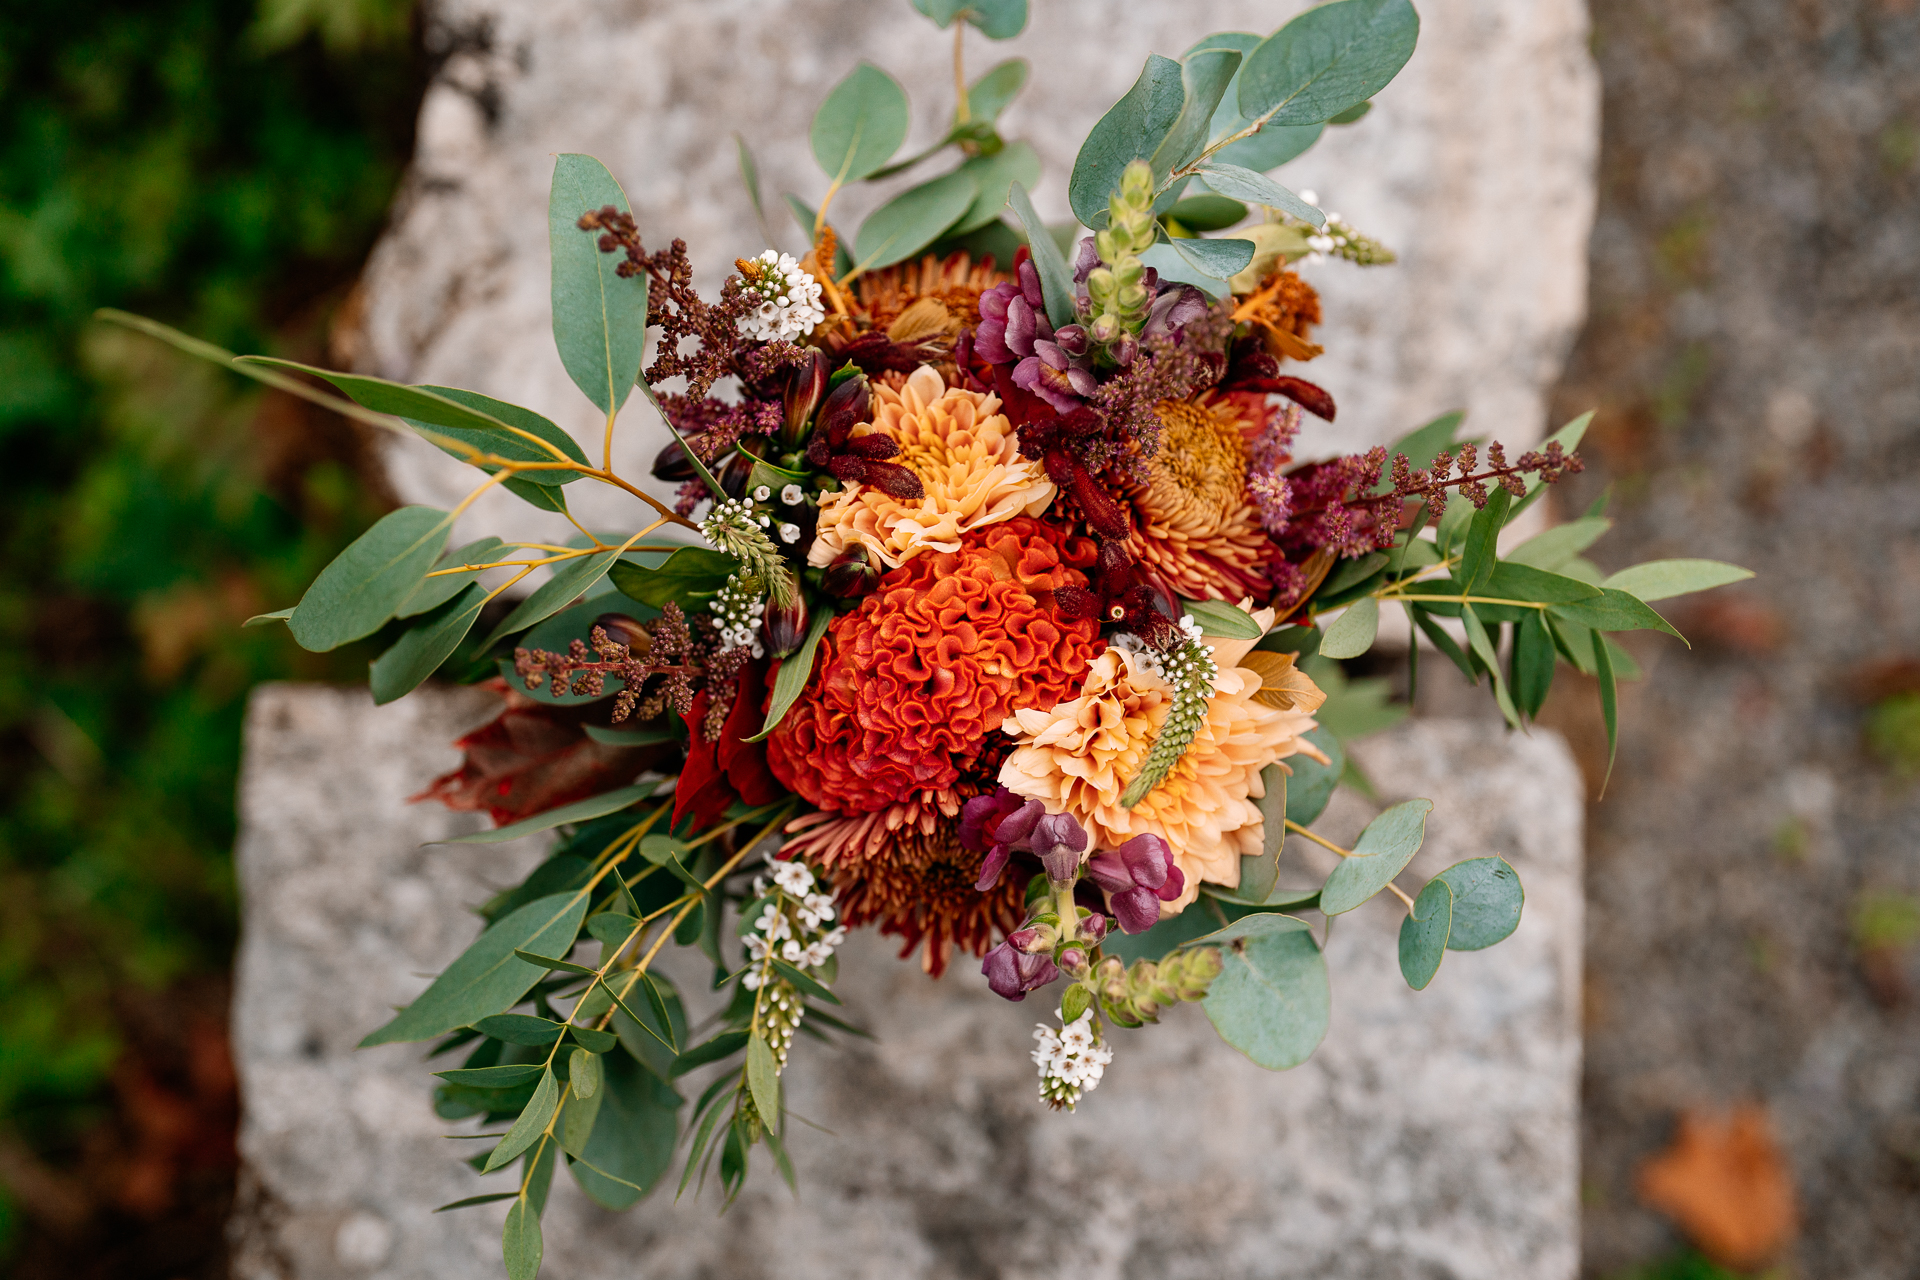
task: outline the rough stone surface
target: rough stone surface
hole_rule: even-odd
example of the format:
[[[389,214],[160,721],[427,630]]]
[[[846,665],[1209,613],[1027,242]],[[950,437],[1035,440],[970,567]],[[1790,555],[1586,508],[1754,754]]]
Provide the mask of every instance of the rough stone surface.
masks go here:
[[[549,338],[547,195],[554,152],[598,154],[624,183],[650,246],[684,237],[706,288],[715,287],[734,258],[764,245],[738,175],[730,131],[740,130],[757,154],[777,238],[790,249],[802,241],[778,201],[789,190],[815,203],[826,188],[805,140],[813,108],[861,57],[892,71],[909,87],[916,118],[904,155],[937,136],[950,109],[950,41],[900,0],[709,0],[637,4],[627,0],[439,0],[429,42],[447,56],[421,108],[416,158],[391,228],[370,262],[357,348],[362,370],[401,380],[467,386],[542,410],[600,451],[600,416],[569,383]],[[1449,408],[1467,407],[1477,428],[1513,445],[1537,441],[1546,423],[1545,396],[1583,314],[1598,135],[1598,82],[1587,48],[1585,0],[1425,0],[1418,52],[1362,124],[1334,131],[1280,174],[1399,251],[1399,266],[1365,272],[1337,262],[1307,269],[1325,289],[1328,353],[1308,369],[1341,405],[1339,428],[1310,428],[1308,454],[1389,440]],[[1026,56],[1037,68],[1026,91],[1002,118],[1006,134],[1032,141],[1046,168],[1035,202],[1049,220],[1069,217],[1063,190],[1080,138],[1133,81],[1149,51],[1176,56],[1208,30],[1271,31],[1302,7],[1298,0],[1215,0],[1204,7],[1078,0],[1036,5],[1028,31],[1011,42],[968,41],[972,75],[1006,56]],[[391,477],[406,500],[450,505],[471,487],[471,472],[417,440],[391,450]],[[467,519],[475,531],[523,536],[566,527],[499,492],[485,496]],[[638,477],[666,438],[649,409],[628,407],[615,464]],[[631,524],[630,500],[577,486],[570,501],[589,523]],[[842,230],[908,180],[846,191],[833,205]]]
[[[1451,954],[1426,993],[1409,992],[1396,971],[1398,909],[1383,899],[1340,919],[1329,944],[1336,1010],[1330,1037],[1307,1065],[1282,1075],[1261,1071],[1219,1041],[1197,1008],[1121,1038],[1106,1080],[1075,1115],[1051,1114],[1035,1100],[1029,1034],[1042,1005],[1000,1002],[965,965],[936,985],[864,932],[844,950],[842,994],[879,1043],[801,1044],[786,1080],[793,1109],[833,1132],[796,1128],[791,1144],[803,1185],[798,1203],[763,1167],[726,1219],[709,1200],[650,1198],[627,1216],[598,1211],[561,1175],[546,1213],[547,1275],[570,1277],[1195,1277],[1571,1277],[1577,1265],[1577,1115],[1581,816],[1575,765],[1557,735],[1514,736],[1480,724],[1419,720],[1360,745],[1361,762],[1397,798],[1429,795],[1437,806],[1409,885],[1460,858],[1498,851],[1514,861],[1529,894],[1518,933],[1492,952]],[[445,740],[488,712],[471,692],[426,691],[376,711],[359,690],[269,685],[256,693],[248,724],[239,865],[246,906],[234,1032],[245,1094],[243,1207],[234,1224],[238,1278],[465,1277],[498,1273],[498,1206],[434,1216],[431,1207],[483,1189],[435,1117],[417,1045],[353,1052],[353,1043],[465,946],[476,924],[466,910],[538,857],[533,846],[418,847],[471,821],[401,800],[453,759]],[[1335,839],[1354,835],[1371,811],[1343,793],[1322,823]],[[1288,851],[1292,882],[1316,880],[1330,855],[1309,846]]]

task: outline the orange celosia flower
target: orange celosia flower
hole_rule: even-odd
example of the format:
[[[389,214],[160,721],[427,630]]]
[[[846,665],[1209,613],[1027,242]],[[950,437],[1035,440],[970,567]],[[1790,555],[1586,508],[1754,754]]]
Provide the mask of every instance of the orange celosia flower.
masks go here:
[[[1100,644],[1096,621],[1065,619],[1053,603],[1053,591],[1083,585],[1095,548],[1062,527],[1022,516],[966,535],[958,551],[928,553],[883,576],[874,593],[828,628],[811,682],[768,741],[769,765],[780,780],[817,807],[859,814],[953,787],[1013,707],[1052,704],[1076,687]]]
[[[1246,491],[1249,462],[1248,439],[1263,427],[1268,410],[1263,395],[1207,393],[1190,401],[1162,401],[1155,409],[1164,427],[1161,447],[1143,463],[1147,481],[1127,490],[1135,514],[1127,548],[1136,560],[1184,598],[1231,601],[1250,595],[1263,600],[1273,591],[1266,568],[1279,554],[1263,530]]]
[[[1021,743],[1003,766],[998,781],[1017,794],[1041,800],[1050,812],[1069,812],[1090,832],[1098,848],[1111,849],[1144,832],[1165,838],[1187,880],[1181,897],[1162,906],[1163,914],[1176,914],[1196,897],[1201,879],[1230,887],[1239,884],[1239,857],[1262,850],[1262,817],[1254,802],[1265,794],[1261,770],[1296,753],[1325,758],[1303,735],[1315,726],[1313,715],[1326,696],[1297,668],[1261,671],[1239,665],[1253,642],[1209,637],[1219,670],[1207,716],[1189,748],[1167,778],[1130,811],[1119,804],[1121,794],[1142,765],[1170,708],[1170,688],[1142,654],[1113,647],[1095,660],[1077,697],[1052,707],[1017,709],[1004,726]],[[1272,623],[1271,609],[1254,614],[1264,628]]]
[[[1050,503],[1056,490],[1040,463],[1020,457],[1014,430],[994,395],[948,386],[931,367],[921,366],[897,390],[878,380],[872,384],[872,424],[855,428],[854,439],[873,432],[889,436],[900,445],[900,453],[888,461],[909,469],[923,481],[923,498],[899,500],[873,485],[855,485],[827,497],[819,507],[816,537],[808,559],[816,567],[829,564],[852,545],[861,544],[888,567],[897,567],[924,551],[956,551],[963,533],[1021,515],[1038,516]]]

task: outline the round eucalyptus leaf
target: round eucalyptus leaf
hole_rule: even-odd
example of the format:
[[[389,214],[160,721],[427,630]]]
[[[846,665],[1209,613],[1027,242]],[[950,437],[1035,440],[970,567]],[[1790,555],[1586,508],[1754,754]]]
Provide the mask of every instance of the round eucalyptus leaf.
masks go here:
[[[1308,826],[1322,814],[1345,769],[1345,752],[1338,739],[1323,725],[1305,734],[1306,740],[1321,750],[1331,761],[1324,765],[1309,755],[1297,754],[1286,758],[1285,763],[1293,770],[1288,782],[1285,819],[1301,826]]]
[[[1452,890],[1444,880],[1437,878],[1428,882],[1416,899],[1413,910],[1402,923],[1398,940],[1398,959],[1403,976],[1413,990],[1424,990],[1436,974],[1446,950],[1453,912]]]
[[[1377,894],[1402,871],[1418,851],[1424,836],[1424,823],[1434,804],[1428,799],[1415,799],[1393,806],[1376,817],[1362,833],[1353,850],[1329,876],[1321,892],[1320,910],[1330,916],[1349,912]]]
[[[1466,951],[1484,949],[1508,937],[1519,924],[1525,895],[1516,871],[1503,858],[1492,856],[1464,861],[1446,869],[1436,878],[1445,881],[1452,891],[1453,901],[1449,949]]]
[[[1223,965],[1202,1005],[1221,1037],[1262,1067],[1278,1071],[1304,1063],[1325,1036],[1330,1020],[1330,991],[1324,957],[1305,923],[1293,917],[1266,913],[1249,916],[1205,937],[1200,943],[1219,947]]]

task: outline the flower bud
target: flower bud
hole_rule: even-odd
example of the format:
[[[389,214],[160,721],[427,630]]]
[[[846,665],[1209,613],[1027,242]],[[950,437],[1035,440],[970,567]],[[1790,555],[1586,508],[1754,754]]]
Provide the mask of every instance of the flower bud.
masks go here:
[[[1134,334],[1122,331],[1113,344],[1110,353],[1115,362],[1122,367],[1129,366],[1137,356],[1139,347],[1138,339]]]
[[[1008,935],[1007,942],[1026,954],[1037,954],[1052,951],[1058,940],[1058,930],[1051,925],[1042,923],[1029,925]]]
[[[1059,968],[1068,973],[1077,974],[1084,970],[1087,963],[1087,952],[1079,946],[1069,946],[1062,950],[1056,961]]]
[[[841,599],[861,598],[873,591],[880,577],[879,572],[871,562],[865,546],[856,544],[825,570],[822,579],[822,587],[828,594]]]
[[[820,407],[816,428],[826,433],[830,444],[836,446],[844,442],[854,425],[870,420],[871,397],[867,379],[864,375],[857,375],[842,382],[829,393]]]
[[[1059,970],[1047,956],[1026,954],[1013,946],[1009,940],[1003,942],[988,952],[981,967],[992,991],[1008,1000],[1021,1001],[1028,992],[1056,980],[1060,975]]]
[[[825,395],[829,371],[825,352],[817,348],[810,348],[807,359],[791,371],[784,399],[784,418],[783,443],[790,449],[804,442],[815,411]]]
[[[693,479],[697,474],[692,461],[680,441],[676,439],[668,443],[660,452],[652,464],[651,473],[657,479],[670,482],[682,482]]]
[[[1223,962],[1219,949],[1215,947],[1202,947],[1181,953],[1177,958],[1182,962],[1177,973],[1171,976],[1170,981],[1179,999],[1186,1001],[1197,1001],[1206,997],[1212,981],[1222,972]]]
[[[1076,357],[1085,355],[1090,348],[1091,344],[1087,330],[1080,324],[1069,324],[1056,331],[1054,341],[1068,355]]]
[[[774,658],[785,658],[798,650],[804,640],[808,628],[809,612],[803,596],[796,591],[790,603],[782,604],[775,600],[768,600],[763,617],[763,632],[768,653]]]
[[[1082,855],[1089,847],[1089,837],[1077,821],[1068,813],[1042,815],[1037,821],[1029,839],[1030,848],[1040,859],[1051,881],[1063,884],[1070,883],[1077,878]]]
[[[730,498],[739,499],[745,492],[755,459],[744,452],[736,451],[728,459],[716,476],[723,490]]]

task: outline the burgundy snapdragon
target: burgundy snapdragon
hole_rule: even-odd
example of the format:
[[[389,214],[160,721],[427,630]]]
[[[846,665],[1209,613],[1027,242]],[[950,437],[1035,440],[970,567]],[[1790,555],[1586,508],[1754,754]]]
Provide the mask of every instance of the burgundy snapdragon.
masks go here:
[[[1089,837],[1077,821],[1067,814],[1047,814],[1041,801],[1018,797],[1004,787],[993,793],[972,798],[962,807],[960,837],[964,849],[987,852],[976,888],[983,892],[996,885],[1013,851],[1032,853],[1039,858],[1051,880],[1064,883],[1076,878],[1082,855],[1090,845]]]
[[[982,319],[973,341],[973,350],[992,365],[1016,362],[1012,377],[1014,384],[1043,398],[1058,412],[1070,412],[1098,385],[1085,358],[1087,347],[1085,332],[1076,325],[1066,326],[1057,336],[1046,314],[1045,299],[1038,274],[1030,259],[1022,257],[1016,267],[1017,282],[1002,283],[982,293],[979,304]]]
[[[1033,954],[1022,950],[1010,937],[987,953],[983,960],[982,970],[993,993],[1012,1001],[1022,1001],[1028,992],[1051,983],[1060,977],[1060,970],[1046,953]]]
[[[1178,899],[1184,888],[1184,876],[1164,838],[1144,832],[1115,849],[1096,854],[1087,864],[1088,877],[1108,895],[1108,903],[1123,933],[1141,933],[1159,921],[1159,903]]]

